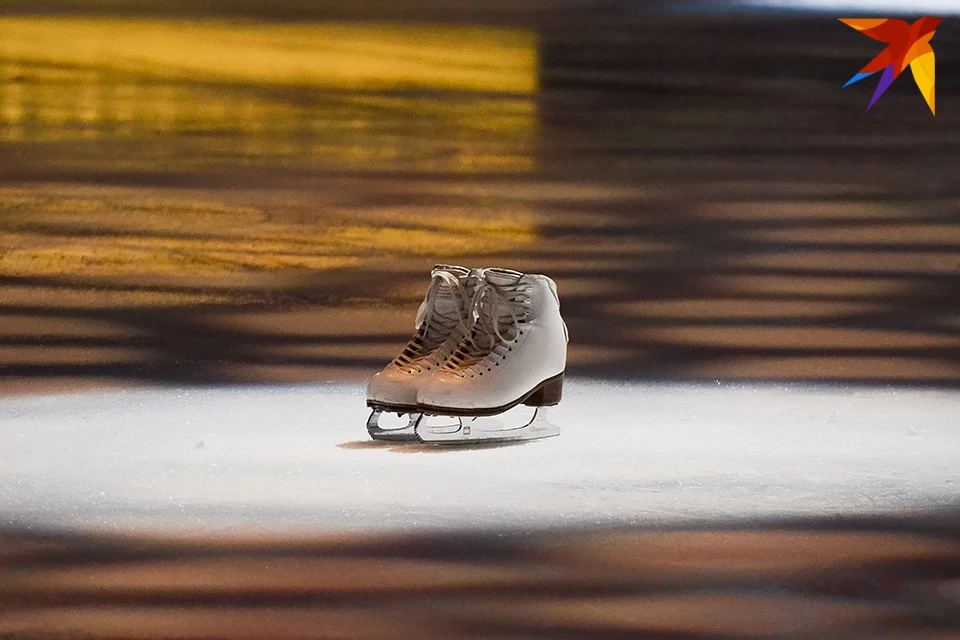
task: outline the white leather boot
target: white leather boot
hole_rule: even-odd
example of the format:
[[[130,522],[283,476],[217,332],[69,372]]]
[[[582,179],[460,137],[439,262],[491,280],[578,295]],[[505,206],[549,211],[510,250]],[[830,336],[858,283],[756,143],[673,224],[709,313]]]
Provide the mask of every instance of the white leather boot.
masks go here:
[[[367,406],[373,409],[367,425],[371,438],[388,440],[416,440],[414,428],[419,415],[417,396],[421,384],[440,368],[469,330],[472,293],[479,279],[479,272],[472,273],[467,269],[459,266],[437,265],[431,272],[431,282],[417,314],[415,333],[398,356],[370,380],[367,390]],[[380,425],[380,416],[384,412],[408,414],[409,423],[388,429]]]
[[[419,410],[427,414],[451,416],[494,416],[520,404],[541,407],[558,404],[561,397],[568,339],[566,327],[560,315],[559,300],[555,284],[550,278],[503,269],[484,269],[482,280],[473,295],[472,304],[474,322],[471,330],[443,366],[421,385],[417,398]],[[444,435],[426,427],[416,431],[423,441],[468,440],[462,432],[456,437],[438,437]],[[477,434],[473,439],[527,439],[504,437],[509,434]],[[486,431],[499,431],[496,426]]]

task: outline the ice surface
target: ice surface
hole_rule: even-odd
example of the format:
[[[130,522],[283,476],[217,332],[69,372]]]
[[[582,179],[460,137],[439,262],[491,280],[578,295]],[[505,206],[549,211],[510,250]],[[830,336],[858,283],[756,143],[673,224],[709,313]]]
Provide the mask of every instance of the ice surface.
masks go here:
[[[122,530],[175,530],[208,533],[222,530],[469,529],[569,526],[679,524],[693,520],[879,511],[956,504],[960,479],[960,394],[952,391],[717,384],[615,384],[573,379],[567,382],[564,399],[550,417],[564,429],[558,438],[519,445],[466,449],[373,443],[366,437],[364,390],[359,384],[124,390],[70,395],[0,398],[0,525]]]

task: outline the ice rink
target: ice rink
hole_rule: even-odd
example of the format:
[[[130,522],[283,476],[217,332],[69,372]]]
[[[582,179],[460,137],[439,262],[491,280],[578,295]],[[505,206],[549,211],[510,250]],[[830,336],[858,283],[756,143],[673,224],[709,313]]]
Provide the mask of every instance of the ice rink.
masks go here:
[[[422,445],[393,445],[369,441],[365,431],[364,388],[356,384],[115,390],[49,396],[13,397],[0,399],[0,501],[5,527],[75,530],[215,532],[315,530],[499,530],[534,527],[654,526],[804,515],[880,513],[955,504],[960,483],[960,394],[946,391],[788,385],[607,383],[574,379],[566,384],[564,400],[550,416],[564,429],[558,438],[521,444],[453,449]]]

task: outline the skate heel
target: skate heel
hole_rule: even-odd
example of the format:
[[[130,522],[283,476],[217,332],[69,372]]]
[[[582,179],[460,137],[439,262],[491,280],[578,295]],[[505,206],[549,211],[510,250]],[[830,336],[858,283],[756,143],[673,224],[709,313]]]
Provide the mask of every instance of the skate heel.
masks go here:
[[[546,381],[531,395],[523,401],[524,405],[537,407],[546,406],[551,406],[559,404],[562,396],[562,392],[564,373],[562,373]]]

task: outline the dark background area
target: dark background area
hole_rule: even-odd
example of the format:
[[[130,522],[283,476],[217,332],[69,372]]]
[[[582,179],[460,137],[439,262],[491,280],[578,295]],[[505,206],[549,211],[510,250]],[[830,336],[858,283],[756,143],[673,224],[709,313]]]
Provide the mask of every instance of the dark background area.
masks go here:
[[[603,531],[451,532],[434,535],[226,535],[213,540],[184,537],[25,534],[0,537],[0,599],[0,630],[18,638],[379,638],[586,639],[729,640],[755,638],[861,638],[945,640],[954,637],[960,622],[957,615],[958,531],[955,517],[941,512],[866,518],[825,518],[689,527],[678,530]]]
[[[869,113],[870,79],[842,90],[842,83],[878,51],[878,44],[826,15],[656,11],[656,3],[498,3],[480,5],[329,4],[251,5],[12,4],[2,6],[5,15],[153,16],[164,11],[189,21],[241,17],[247,26],[349,19],[374,24],[463,23],[520,29],[536,43],[538,87],[533,93],[459,90],[331,88],[309,83],[265,84],[109,70],[7,59],[3,101],[21,100],[28,111],[7,122],[0,163],[7,217],[7,253],[20,247],[14,233],[26,233],[48,253],[1,270],[0,371],[13,389],[75,380],[228,381],[362,379],[377,370],[405,340],[431,264],[440,262],[509,267],[552,275],[558,282],[571,335],[570,374],[659,379],[787,379],[956,386],[960,378],[960,228],[958,220],[956,68],[958,38],[948,19],[936,34],[939,116],[932,116],[907,72]],[[289,237],[304,236],[294,266],[253,261],[232,269],[155,269],[146,253],[111,270],[86,269],[85,241],[111,246],[137,241],[228,242],[244,251],[271,240],[280,223]],[[257,227],[242,217],[186,233],[179,225],[132,229],[107,221],[87,222],[69,206],[131,219],[138,209],[174,213],[184,204],[256,213]],[[68,97],[93,91],[107,107],[87,121]],[[511,242],[495,224],[474,239],[477,226],[492,220],[522,225],[522,241]],[[456,216],[456,224],[431,240],[409,240],[444,216]],[[330,229],[364,228],[369,236],[346,247]],[[63,246],[75,246],[68,269],[49,256]],[[157,104],[177,111],[171,122],[150,120]],[[307,258],[315,250],[336,256],[316,269]],[[169,247],[156,250],[157,261],[179,259]],[[212,100],[220,110],[203,116]]]

